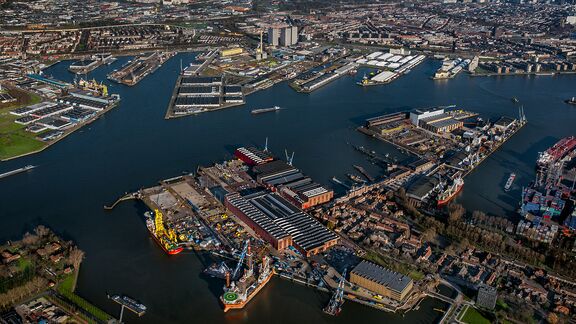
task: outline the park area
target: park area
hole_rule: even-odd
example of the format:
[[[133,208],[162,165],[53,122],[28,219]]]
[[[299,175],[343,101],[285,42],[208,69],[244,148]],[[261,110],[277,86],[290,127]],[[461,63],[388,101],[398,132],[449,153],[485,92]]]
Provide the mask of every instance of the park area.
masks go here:
[[[474,308],[469,306],[467,306],[465,311],[463,313],[459,320],[464,323],[473,324],[491,324],[490,320],[486,319],[481,313]]]

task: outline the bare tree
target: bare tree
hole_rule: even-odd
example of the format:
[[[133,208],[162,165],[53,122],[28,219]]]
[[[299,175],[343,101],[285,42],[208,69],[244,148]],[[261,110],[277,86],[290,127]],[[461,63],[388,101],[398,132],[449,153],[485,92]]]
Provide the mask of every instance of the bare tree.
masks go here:
[[[422,239],[427,242],[431,242],[434,241],[437,235],[435,227],[428,227],[422,234]]]
[[[46,226],[42,225],[38,225],[35,229],[35,234],[41,238],[42,238],[46,236],[50,233],[50,231]]]
[[[38,236],[31,234],[28,231],[24,236],[22,240],[25,245],[29,245],[28,246],[37,244],[39,240]]]
[[[74,247],[70,250],[69,257],[69,263],[73,265],[75,269],[79,269],[79,267],[85,255],[83,251],[76,247]]]
[[[459,204],[453,204],[449,205],[449,218],[448,216],[449,223],[454,223],[458,221],[462,218],[465,213],[465,210],[463,206]]]

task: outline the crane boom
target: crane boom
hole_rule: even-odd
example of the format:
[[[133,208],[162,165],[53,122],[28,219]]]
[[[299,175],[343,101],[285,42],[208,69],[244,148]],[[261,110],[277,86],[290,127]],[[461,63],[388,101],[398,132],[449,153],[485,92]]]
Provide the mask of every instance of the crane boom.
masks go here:
[[[249,244],[250,244],[250,239],[247,239],[244,246],[240,256],[240,258],[232,274],[232,278],[236,278],[237,275],[243,263],[245,257],[247,253]]]

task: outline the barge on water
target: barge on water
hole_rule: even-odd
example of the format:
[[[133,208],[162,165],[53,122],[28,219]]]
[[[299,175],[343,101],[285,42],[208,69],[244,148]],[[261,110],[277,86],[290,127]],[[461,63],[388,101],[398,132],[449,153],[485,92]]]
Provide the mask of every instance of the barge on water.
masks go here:
[[[113,295],[113,296],[109,298],[111,299],[122,306],[125,307],[131,311],[139,316],[139,317],[145,314],[147,307],[141,303],[135,300],[134,299],[124,295]]]
[[[28,171],[35,168],[35,166],[31,165],[26,165],[26,166],[21,168],[10,171],[0,174],[0,179]]]
[[[269,108],[255,109],[250,112],[253,114],[260,114],[270,112],[278,111],[282,109],[282,108],[278,106],[274,106]]]

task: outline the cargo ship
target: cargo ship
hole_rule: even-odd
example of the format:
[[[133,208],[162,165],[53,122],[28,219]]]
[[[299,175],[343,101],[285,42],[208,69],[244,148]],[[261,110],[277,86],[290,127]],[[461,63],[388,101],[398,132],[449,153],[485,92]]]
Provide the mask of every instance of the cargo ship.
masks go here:
[[[566,98],[565,103],[573,105],[576,105],[576,97],[571,97],[573,98],[567,99]]]
[[[550,163],[554,163],[565,156],[569,152],[576,148],[576,137],[572,136],[561,139],[555,144],[544,152],[540,154],[536,164],[540,167],[548,165]]]
[[[3,178],[18,174],[24,172],[31,170],[32,169],[36,167],[32,165],[27,165],[21,168],[10,171],[0,174],[0,178]]]
[[[270,112],[281,110],[282,108],[278,106],[276,106],[269,108],[255,109],[250,112],[253,114],[258,114]]]
[[[150,212],[145,214],[146,218],[146,224],[149,231],[151,235],[158,244],[167,254],[171,255],[175,255],[183,251],[183,247],[179,246],[177,242],[177,236],[173,228],[166,229],[163,222],[163,216],[161,212],[156,208],[154,212],[155,214],[153,218]]]
[[[516,175],[515,173],[511,173],[504,187],[505,191],[509,191],[510,190],[515,179]]]
[[[270,259],[266,256],[264,256],[260,268],[259,274],[256,280],[251,285],[244,289],[240,288],[234,281],[228,288],[228,285],[224,287],[224,292],[220,299],[224,307],[224,312],[234,309],[243,309],[251,300],[269,281],[272,277],[274,273],[269,263]],[[238,281],[238,284],[247,284],[248,281],[253,278],[252,270],[248,270]]]
[[[448,185],[439,195],[437,201],[437,206],[440,207],[444,206],[450,202],[461,190],[463,187],[464,183],[463,178],[459,177],[455,179],[454,179],[451,185]]]

